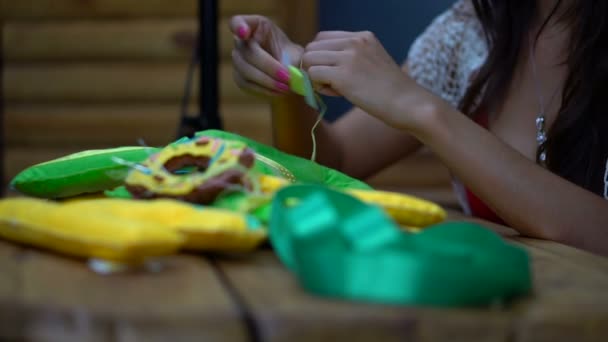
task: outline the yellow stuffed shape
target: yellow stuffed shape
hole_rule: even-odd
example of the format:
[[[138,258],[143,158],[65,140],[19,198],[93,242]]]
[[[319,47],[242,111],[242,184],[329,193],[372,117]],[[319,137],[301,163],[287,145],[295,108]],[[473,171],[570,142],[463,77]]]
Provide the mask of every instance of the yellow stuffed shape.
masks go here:
[[[403,194],[383,191],[357,190],[352,189],[346,192],[369,204],[374,204],[383,208],[389,216],[390,216],[398,223],[404,226],[411,227],[415,230],[417,228],[425,227],[439,223],[445,220],[447,215],[445,211],[438,204],[415,197]]]
[[[267,233],[263,227],[253,226],[246,216],[227,211],[208,208],[197,208],[185,203],[169,200],[138,201],[115,199],[76,200],[65,203],[59,203],[30,198],[0,199],[0,237],[74,256],[98,259],[128,264],[141,262],[148,258],[175,253],[180,249],[205,251],[240,252],[252,250],[266,239]]]
[[[137,201],[117,199],[101,199],[103,200],[77,201],[69,204],[74,210],[89,211],[94,211],[120,218],[132,219],[148,223],[155,223],[180,234],[184,237],[183,249],[193,250],[210,251],[242,252],[251,250],[255,248],[266,239],[267,233],[265,229],[256,227],[251,227],[247,217],[238,213],[220,209],[197,207],[174,200],[164,199],[145,201]]]
[[[183,237],[177,232],[166,229],[159,224],[151,223],[105,215],[94,211],[84,211],[65,205],[42,200],[26,198],[15,198],[0,200],[0,237],[79,257],[96,258],[112,261],[130,263],[138,263],[149,257],[159,256],[174,253],[184,242]]]
[[[403,194],[390,192],[369,190],[348,189],[343,191],[369,204],[377,205],[383,208],[387,214],[393,218],[397,223],[413,231],[444,221],[447,215],[445,211],[438,205],[432,202],[415,197]],[[281,178],[270,176],[260,176],[260,188],[266,193],[272,193],[277,191],[281,188],[290,184],[287,180]]]

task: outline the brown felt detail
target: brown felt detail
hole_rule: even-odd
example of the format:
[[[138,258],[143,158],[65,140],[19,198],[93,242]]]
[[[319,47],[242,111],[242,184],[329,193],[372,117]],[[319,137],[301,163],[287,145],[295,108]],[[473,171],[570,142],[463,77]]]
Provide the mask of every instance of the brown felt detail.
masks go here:
[[[255,156],[255,152],[249,148],[245,148],[239,156],[238,160],[239,164],[240,164],[248,169],[252,168],[254,165],[256,159]]]
[[[220,194],[224,194],[230,192],[232,187],[241,188],[249,188],[249,184],[244,180],[244,173],[238,170],[228,170],[218,175],[210,178],[189,193],[177,195],[168,195],[154,192],[154,189],[149,189],[140,185],[131,185],[127,184],[126,188],[135,198],[142,199],[170,198],[198,204],[208,205],[214,202]]]
[[[203,172],[208,169],[210,159],[209,157],[201,156],[195,156],[188,154],[177,156],[171,158],[165,162],[164,167],[168,172],[173,173],[178,170],[185,167],[189,167],[196,166],[198,171],[199,172]]]

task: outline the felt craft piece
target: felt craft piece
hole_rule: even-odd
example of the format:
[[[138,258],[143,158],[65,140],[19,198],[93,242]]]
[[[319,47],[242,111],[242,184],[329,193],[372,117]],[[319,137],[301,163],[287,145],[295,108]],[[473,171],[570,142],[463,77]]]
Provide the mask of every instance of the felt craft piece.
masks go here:
[[[422,199],[404,194],[391,192],[353,189],[346,189],[345,192],[368,204],[379,206],[396,222],[410,230],[414,230],[442,222],[446,219],[447,214],[443,208],[435,203]]]
[[[128,191],[136,198],[148,199],[153,198],[173,198],[200,204],[211,204],[220,194],[236,190],[249,189],[255,186],[248,174],[255,161],[254,152],[241,142],[204,137],[197,138],[172,144],[133,168],[125,180]]]
[[[266,240],[267,233],[264,227],[253,218],[226,211],[208,208],[197,207],[181,202],[170,200],[139,201],[112,199],[86,200],[73,200],[66,203],[60,203],[30,198],[16,198],[0,200],[0,237],[74,256],[126,263],[139,263],[151,257],[175,253],[179,249],[220,252],[249,252]]]
[[[367,205],[351,196],[319,186],[305,185],[295,185],[283,189],[276,194],[273,202],[270,235],[271,242],[280,259],[296,276],[304,288],[316,295],[391,304],[446,306],[475,306],[492,304],[529,293],[531,286],[529,258],[524,249],[505,243],[498,235],[479,225],[455,222],[436,225],[416,234],[400,231],[379,208]]]
[[[295,93],[304,97],[305,102],[311,107],[316,110],[320,112],[322,106],[320,106],[319,101],[315,93],[311,82],[306,72],[291,65],[287,67],[289,71],[290,76],[289,85],[291,90]]]
[[[182,235],[176,231],[168,229],[157,223],[117,217],[103,214],[94,210],[82,210],[69,204],[59,204],[54,202],[31,198],[13,198],[0,200],[0,237],[69,255],[87,258],[96,258],[111,261],[129,263],[139,263],[148,258],[170,254],[176,252],[184,242]]]
[[[85,151],[35,165],[28,168],[19,173],[11,182],[11,186],[20,192],[27,195],[44,198],[63,198],[82,194],[99,192],[110,189],[122,184],[129,170],[125,163],[139,163],[159,150],[155,148],[143,147],[122,147],[118,148]]]
[[[405,228],[414,230],[432,225],[444,221],[447,214],[440,206],[432,202],[408,195],[383,191],[354,189],[342,189],[338,191],[344,192],[368,204],[377,206],[384,210],[393,220]],[[281,178],[270,176],[262,176],[260,179],[260,185],[264,193],[273,194],[285,187],[291,185],[291,183]]]
[[[207,130],[196,133],[196,136],[203,136],[241,142],[254,151],[256,155],[256,162],[253,169],[261,173],[286,178],[293,182],[320,184],[339,189],[372,189],[370,186],[363,182],[338,171],[319,164],[313,161],[283,152],[273,147],[253,140],[234,133],[218,130]]]
[[[241,141],[256,152],[256,163],[253,169],[267,175],[276,175],[281,178],[285,178],[290,182],[280,181],[268,176],[260,182],[261,187],[265,189],[265,193],[269,193],[271,189],[277,190],[282,187],[291,183],[320,184],[339,190],[343,190],[368,203],[381,206],[400,224],[413,229],[424,227],[444,221],[447,215],[441,207],[434,203],[411,196],[396,193],[376,191],[364,183],[335,170],[320,165],[313,161],[288,154],[267,145],[259,143],[235,134],[216,130],[210,130],[197,133],[197,136],[203,136]],[[263,212],[268,213],[269,209]]]
[[[241,213],[252,213],[265,223],[269,220],[271,196],[278,190],[294,182],[299,182],[298,177],[305,177],[304,182],[312,180],[315,173],[329,175],[329,178],[318,178],[314,180],[323,184],[332,183],[324,180],[333,177],[344,184],[355,184],[354,188],[347,187],[339,188],[366,202],[382,207],[400,224],[409,228],[420,228],[443,221],[446,216],[445,211],[439,206],[431,202],[401,194],[369,190],[364,187],[356,188],[360,183],[336,171],[322,167],[314,162],[284,154],[264,145],[254,146],[255,154],[249,149],[251,141],[240,141],[201,135],[193,139],[182,139],[152,156],[132,170],[126,180],[128,192],[123,189],[117,189],[106,194],[113,197],[129,198],[131,194],[139,198],[169,197],[196,203],[203,203]],[[198,167],[193,172],[175,175],[172,171],[191,166]],[[282,163],[288,164],[297,173],[306,169],[311,172],[296,175]],[[267,155],[280,159],[283,163],[278,162]],[[231,171],[230,178],[222,177]],[[267,173],[273,173],[279,176],[272,176]],[[241,162],[246,156],[246,163]]]
[[[184,239],[181,248],[185,250],[223,252],[249,252],[266,240],[267,232],[260,222],[253,217],[229,211],[193,205],[175,200],[163,199],[144,201],[138,201],[114,199],[101,199],[70,202],[71,209],[86,212],[94,212],[109,216],[138,221],[151,224],[159,224],[167,229],[178,232]]]
[[[303,96],[305,101],[309,106],[318,111],[322,109],[321,103],[322,103],[315,93],[310,79],[306,71],[301,68],[298,68],[290,64],[291,57],[289,55],[287,51],[283,51],[281,59],[281,64],[289,71],[289,86],[291,91],[298,95]]]

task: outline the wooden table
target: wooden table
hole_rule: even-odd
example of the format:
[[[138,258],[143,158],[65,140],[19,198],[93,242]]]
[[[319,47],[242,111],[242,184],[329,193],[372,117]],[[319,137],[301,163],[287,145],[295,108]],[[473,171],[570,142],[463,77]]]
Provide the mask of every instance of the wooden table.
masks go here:
[[[158,273],[136,273],[102,276],[92,273],[82,261],[0,241],[0,340],[57,341],[366,341],[608,341],[608,259],[555,243],[521,238],[507,228],[489,225],[512,241],[527,248],[532,256],[534,273],[534,294],[505,307],[446,309],[384,306],[336,301],[318,298],[304,292],[267,247],[247,256],[225,257],[194,255],[180,255],[169,258],[166,269]]]

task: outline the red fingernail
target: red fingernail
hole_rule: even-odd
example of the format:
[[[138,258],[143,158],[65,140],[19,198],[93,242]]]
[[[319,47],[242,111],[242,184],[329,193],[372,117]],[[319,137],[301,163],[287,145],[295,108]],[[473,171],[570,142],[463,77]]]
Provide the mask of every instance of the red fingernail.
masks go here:
[[[280,91],[283,92],[288,92],[289,90],[289,86],[287,84],[279,82],[275,82],[275,88]]]
[[[289,83],[290,75],[289,77],[289,72],[285,69],[280,69],[277,73],[276,75],[278,79],[279,80],[284,83]]]
[[[246,38],[248,34],[248,30],[247,27],[243,26],[240,26],[237,30],[238,35],[241,39],[245,39]]]

